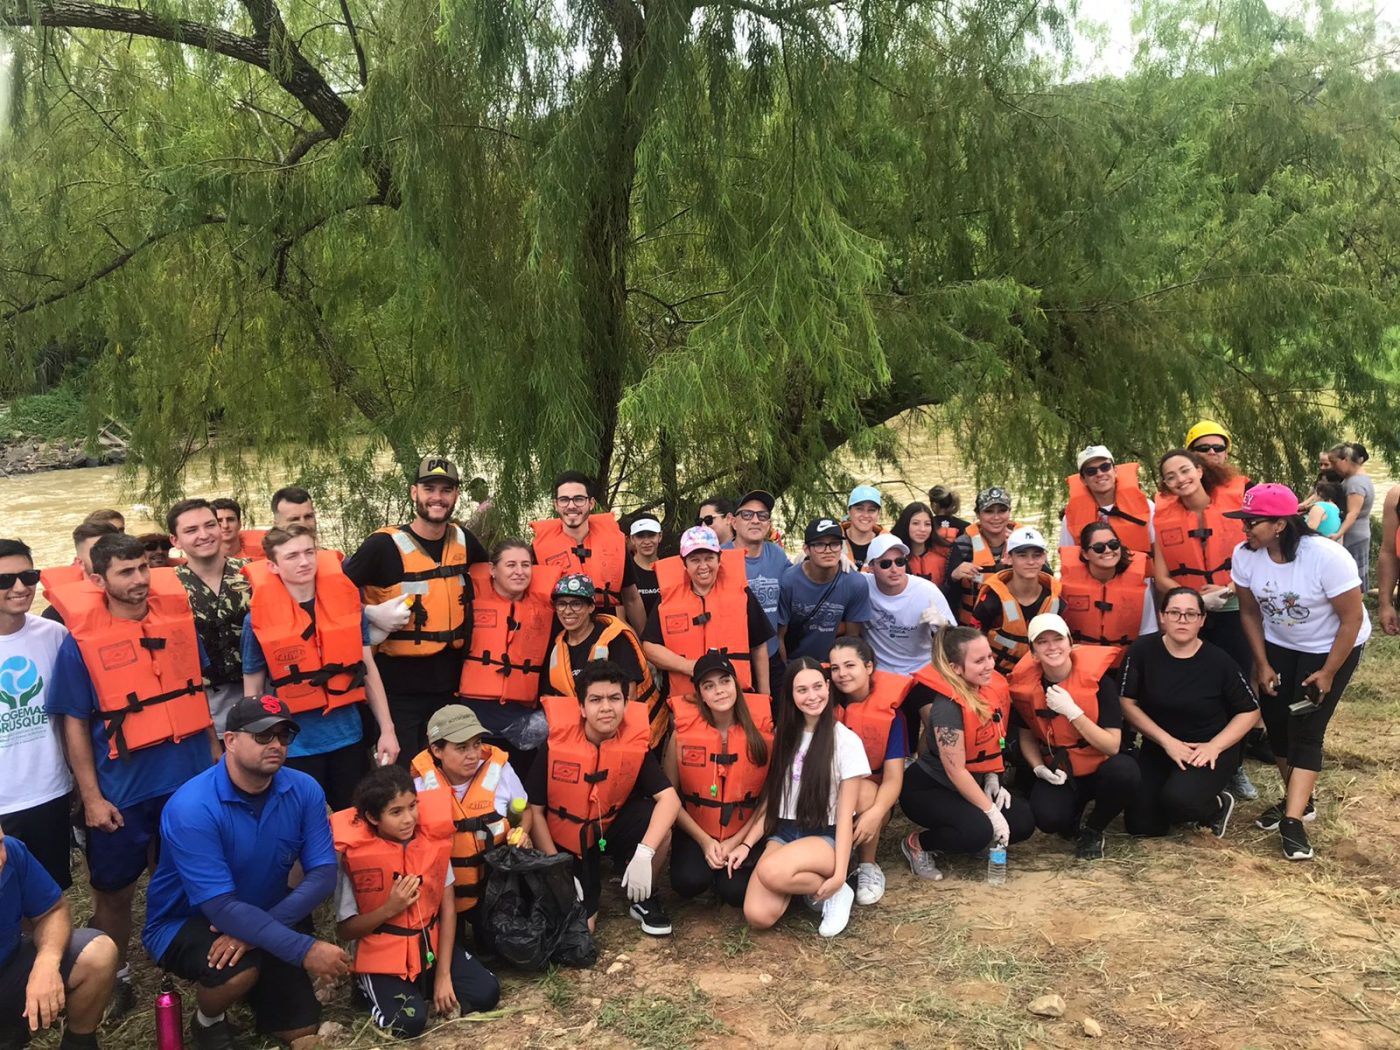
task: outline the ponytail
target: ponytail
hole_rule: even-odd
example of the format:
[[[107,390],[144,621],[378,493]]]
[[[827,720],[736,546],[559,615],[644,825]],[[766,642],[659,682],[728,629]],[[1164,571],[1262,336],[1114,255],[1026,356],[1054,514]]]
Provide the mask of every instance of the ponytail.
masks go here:
[[[933,644],[933,666],[955,692],[957,700],[965,707],[975,712],[980,721],[986,721],[991,713],[991,708],[980,695],[953,666],[962,664],[965,651],[972,642],[985,636],[975,629],[965,625],[940,631]]]

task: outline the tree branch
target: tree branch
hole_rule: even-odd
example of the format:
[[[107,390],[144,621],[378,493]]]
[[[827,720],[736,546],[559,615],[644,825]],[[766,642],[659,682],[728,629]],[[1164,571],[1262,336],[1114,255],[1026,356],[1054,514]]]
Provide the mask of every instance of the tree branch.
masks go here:
[[[350,10],[348,0],[340,0],[340,6],[344,19],[344,23],[347,29],[355,52],[358,68],[359,79],[361,86],[367,86],[368,72],[366,57],[357,29]]]

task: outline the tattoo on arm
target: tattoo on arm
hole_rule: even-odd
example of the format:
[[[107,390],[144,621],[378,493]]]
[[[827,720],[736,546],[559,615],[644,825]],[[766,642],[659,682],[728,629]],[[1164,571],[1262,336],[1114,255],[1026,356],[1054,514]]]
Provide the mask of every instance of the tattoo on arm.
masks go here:
[[[961,749],[962,730],[946,727],[936,727],[935,732],[935,739],[940,749]]]

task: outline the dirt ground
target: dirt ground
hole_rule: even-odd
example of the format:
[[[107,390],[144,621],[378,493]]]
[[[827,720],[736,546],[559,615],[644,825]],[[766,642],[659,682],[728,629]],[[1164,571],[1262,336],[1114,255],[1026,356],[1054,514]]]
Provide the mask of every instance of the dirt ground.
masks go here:
[[[623,913],[620,894],[606,894],[596,968],[539,975],[503,974],[502,1008],[491,1016],[444,1023],[419,1041],[424,1050],[527,1050],[568,1046],[828,1050],[840,1047],[1065,1047],[1090,1044],[1084,1022],[1097,1022],[1100,1044],[1144,1048],[1322,1048],[1336,1050],[1400,1047],[1400,757],[1400,642],[1381,638],[1371,646],[1330,733],[1317,822],[1309,827],[1318,856],[1311,864],[1288,864],[1279,853],[1276,835],[1255,830],[1251,820],[1279,793],[1276,773],[1250,763],[1262,799],[1240,805],[1225,840],[1186,830],[1165,839],[1138,842],[1111,830],[1106,860],[1089,866],[1074,860],[1068,843],[1041,835],[1011,850],[1009,883],[999,890],[985,886],[985,861],[949,862],[941,884],[914,880],[890,832],[880,852],[889,887],[882,903],[857,910],[846,933],[829,942],[817,937],[813,917],[800,906],[771,933],[750,933],[737,913],[706,901],[672,905],[674,937],[649,939]],[[345,1026],[342,1047],[392,1046],[349,1009],[344,994],[327,1016]],[[107,1047],[153,1048],[150,1010],[143,1009],[105,1037]],[[1026,1010],[1033,998],[1057,993],[1067,1004],[1062,1018],[1037,1017]],[[142,957],[138,978],[143,1004],[152,997],[156,975]],[[897,815],[892,833],[908,829]]]

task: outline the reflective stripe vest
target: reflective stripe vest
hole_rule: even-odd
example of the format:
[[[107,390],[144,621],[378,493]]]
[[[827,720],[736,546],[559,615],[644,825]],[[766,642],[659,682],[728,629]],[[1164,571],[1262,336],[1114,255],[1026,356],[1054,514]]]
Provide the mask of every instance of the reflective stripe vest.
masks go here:
[[[675,722],[675,745],[679,783],[678,790],[687,814],[711,837],[722,841],[740,833],[755,812],[765,779],[768,763],[755,764],[749,754],[746,735],[736,719],[724,736],[707,721],[701,709],[702,702],[692,694],[669,699]],[[773,731],[770,696],[740,692],[738,702],[745,704],[757,729],[767,743],[771,758]]]
[[[671,725],[671,713],[661,697],[636,634],[626,622],[619,617],[600,613],[593,616],[593,623],[603,625],[603,630],[592,646],[588,656],[588,661],[608,659],[611,645],[620,637],[631,646],[643,676],[631,701],[646,706],[650,725],[651,747],[660,745]],[[574,668],[566,635],[561,633],[556,638],[548,659],[548,680],[553,691],[560,695],[576,697]]]
[[[250,529],[240,531],[240,550],[236,556],[253,560],[265,559],[265,555],[262,543],[268,530],[260,530]]]
[[[557,518],[531,522],[530,526],[535,536],[533,548],[538,563],[558,568],[561,574],[580,573],[588,575],[595,584],[595,602],[602,611],[611,611],[620,605],[627,552],[626,540],[615,517],[609,513],[596,513],[589,516],[588,533],[582,542],[576,541],[564,531],[562,521]]]
[[[109,742],[109,757],[128,759],[133,751],[169,741],[179,741],[202,732],[212,724],[204,685],[194,618],[186,593],[173,568],[151,569],[147,615],[140,621],[112,617],[104,590],[87,580],[59,584],[47,595],[75,639],[93,686]]]
[[[412,595],[410,622],[401,630],[393,632],[377,646],[377,653],[398,657],[429,656],[449,647],[459,649],[465,646],[471,631],[465,535],[458,526],[447,527],[440,561],[431,557],[406,527],[390,526],[376,531],[390,536],[400,552],[403,569],[402,582],[386,587],[372,586],[364,588],[366,604],[379,604],[396,597]]]
[[[249,610],[253,632],[267,662],[268,690],[276,694],[294,714],[340,708],[365,700],[362,617],[363,611],[358,589],[342,572],[340,560],[333,551],[318,550],[314,597],[314,621],[288,591],[281,577],[272,572],[267,559],[246,563],[241,570],[252,588]]]
[[[1053,770],[1064,770],[1077,777],[1093,773],[1108,757],[1084,740],[1068,719],[1050,710],[1046,703],[1045,685],[1040,666],[1031,653],[1018,662],[1009,679],[1011,697],[1020,720],[1038,739],[1046,765]],[[1070,675],[1059,684],[1068,691],[1087,718],[1097,724],[1099,713],[1098,690],[1101,679],[1117,663],[1118,653],[1114,648],[1077,644],[1071,651],[1072,667]]]
[[[386,904],[396,876],[417,876],[421,878],[418,901],[357,941],[351,968],[353,972],[396,976],[412,982],[421,973],[428,952],[437,952],[438,922],[452,846],[451,810],[439,791],[418,794],[418,820],[416,834],[406,843],[391,842],[381,837],[350,808],[332,814],[331,823],[334,843],[354,892],[358,913],[364,915]]]
[[[458,800],[452,786],[435,762],[429,749],[424,749],[412,761],[412,772],[423,781],[419,794],[421,808],[423,798],[430,793],[447,798],[452,818],[451,862],[454,874],[453,890],[456,910],[459,914],[476,907],[484,893],[485,882],[484,854],[490,850],[505,843],[509,828],[506,818],[497,811],[495,794],[503,769],[508,763],[508,755],[500,749],[483,744],[480,766],[472,778],[462,799]]]
[[[981,535],[980,526],[976,521],[969,525],[964,534],[970,539],[972,551],[971,563],[985,576],[1002,570],[1006,567]],[[960,606],[957,611],[959,624],[981,628],[974,613],[980,591],[980,583],[975,579],[960,581],[962,594]],[[1008,535],[1017,528],[1017,523],[1008,524]]]
[[[1139,485],[1139,463],[1125,463],[1115,465],[1116,486],[1113,509],[1103,514],[1079,473],[1065,478],[1070,493],[1065,512],[1065,523],[1072,539],[1077,542],[1082,529],[1091,522],[1103,521],[1112,526],[1119,539],[1130,549],[1145,553],[1150,552],[1151,546],[1148,523],[1151,512],[1149,500]]]
[[[648,720],[643,706],[626,703],[622,723],[616,735],[596,745],[585,736],[579,701],[571,697],[546,696],[541,699],[549,725],[546,816],[549,833],[557,847],[579,856],[604,840],[611,823],[632,792],[649,748]]]
[[[1147,595],[1145,586],[1148,555],[1135,554],[1125,570],[1105,583],[1094,578],[1081,560],[1079,547],[1060,548],[1062,615],[1072,632],[1074,641],[1095,645],[1123,647],[1138,637]]]
[[[458,693],[464,697],[537,706],[554,617],[551,595],[560,572],[553,566],[534,566],[525,596],[515,603],[501,596],[493,586],[489,564],[470,566],[472,631],[461,671]]]
[[[1009,584],[1013,571],[1008,569],[986,579],[978,603],[989,594],[994,594],[1001,602],[1001,623],[985,632],[997,661],[997,669],[1005,675],[1029,649],[1028,624],[1019,602],[1010,590]],[[1043,571],[1038,575],[1043,597],[1032,615],[1057,611],[1060,594],[1060,581]]]
[[[741,690],[753,690],[751,647],[748,636],[748,595],[744,550],[735,548],[720,552],[720,562],[716,581],[707,595],[702,598],[694,593],[683,561],[678,555],[659,560],[655,565],[660,591],[660,600],[655,615],[660,616],[662,644],[673,653],[692,661],[710,651],[722,651],[733,661]],[[669,695],[682,696],[694,690],[688,675],[669,672]]]
[[[1227,512],[1238,510],[1242,504],[1242,486],[1239,498],[1235,498],[1233,490],[1217,489],[1210,504],[1202,511],[1190,511],[1175,496],[1158,504],[1156,523],[1157,546],[1164,559],[1168,574],[1180,584],[1199,591],[1208,585],[1229,586],[1231,561],[1235,547],[1244,539],[1240,521],[1222,516]]]
[[[907,676],[885,671],[875,670],[870,693],[863,701],[836,704],[834,710],[835,717],[858,735],[863,746],[876,784],[881,781],[891,727],[913,684],[913,680]]]
[[[929,664],[914,673],[913,680],[956,703],[962,711],[966,770],[974,774],[1003,772],[1003,751],[1011,704],[1011,698],[1006,678],[995,672],[988,684],[976,691],[989,708],[988,716],[984,719],[965,703],[949,683]],[[937,744],[929,740],[928,747],[934,761],[938,760]]]

